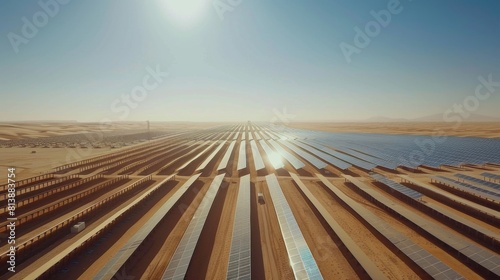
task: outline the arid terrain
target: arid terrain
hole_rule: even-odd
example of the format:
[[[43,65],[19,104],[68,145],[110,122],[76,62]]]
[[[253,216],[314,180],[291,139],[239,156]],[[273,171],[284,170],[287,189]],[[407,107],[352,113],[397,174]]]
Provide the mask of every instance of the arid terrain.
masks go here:
[[[500,176],[500,162],[473,164],[387,168],[375,163],[371,169],[363,168],[372,160],[387,160],[367,151],[348,150],[332,147],[290,128],[274,129],[272,125],[250,123],[238,124],[151,124],[151,132],[137,132],[138,123],[112,131],[114,139],[125,139],[118,147],[115,142],[89,143],[73,148],[69,142],[80,143],[80,139],[57,143],[59,138],[51,139],[46,147],[21,147],[4,142],[0,143],[0,164],[4,171],[0,177],[0,195],[4,204],[0,212],[2,273],[0,279],[132,279],[172,279],[173,275],[190,279],[233,279],[236,275],[242,279],[312,279],[318,274],[324,279],[491,279],[500,277],[500,199],[496,197],[500,180],[487,177],[484,173]],[[16,167],[15,239],[16,243],[15,273],[8,271],[9,247],[6,241],[9,236],[7,202],[8,187],[6,168]],[[2,137],[18,141],[44,135],[36,126],[3,125]],[[364,126],[310,124],[307,128],[312,130],[360,132]],[[416,127],[400,128],[394,123],[383,127],[367,129],[371,133],[415,133]],[[485,124],[473,132],[455,135],[495,138],[498,132],[491,124]],[[80,125],[65,129],[73,134],[98,131],[95,127]],[[53,125],[45,132],[52,136],[65,136]],[[78,232],[71,231],[78,222],[85,222],[85,228]],[[418,133],[424,134],[432,128],[422,124]],[[482,190],[465,187],[452,182],[465,182]],[[290,127],[306,128],[305,124],[291,124]],[[470,177],[459,179],[457,173]]]
[[[450,123],[442,122],[322,122],[306,122],[291,122],[286,125],[290,127],[315,130],[331,132],[344,132],[367,133],[396,134],[427,135],[440,135],[466,137],[500,138],[500,122],[463,122],[458,124],[455,122]]]

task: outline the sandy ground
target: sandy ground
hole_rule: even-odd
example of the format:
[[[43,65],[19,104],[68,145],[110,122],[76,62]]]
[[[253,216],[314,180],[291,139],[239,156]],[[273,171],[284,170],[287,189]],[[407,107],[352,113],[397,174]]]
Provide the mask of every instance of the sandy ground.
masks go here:
[[[257,172],[254,167],[251,149],[247,141],[247,173],[251,174],[252,256],[252,274],[255,279],[290,279],[293,275],[278,221],[264,175],[273,173],[277,175],[282,189],[306,241],[325,279],[364,279],[366,275],[332,230],[297,187],[292,182],[288,172],[299,173],[305,185],[357,244],[361,249],[389,279],[419,279],[417,269],[375,234],[335,196],[321,184],[314,174],[321,172],[307,163],[304,171],[296,170],[286,162],[283,169],[275,170],[271,165],[263,149],[258,145],[266,167],[263,171]],[[126,264],[126,269],[136,278],[154,279],[161,277],[208,187],[217,173],[216,169],[228,146],[227,144],[202,172],[202,175],[159,224],[160,230],[154,231],[140,252]],[[238,188],[240,174],[236,172],[239,147],[239,142],[234,148],[229,167],[230,171],[215,199],[195,250],[187,274],[187,279],[221,279],[226,275]],[[70,260],[65,274],[58,273],[56,279],[91,279],[128,240],[173,194],[211,152],[207,151],[204,155],[192,163],[184,170],[186,177],[178,176],[175,182],[133,215],[113,226],[105,238],[84,251],[91,253]],[[415,228],[369,201],[354,190],[353,186],[338,177],[342,172],[332,167],[328,167],[335,175],[329,174],[328,179],[344,193],[384,220],[397,230],[428,251],[468,279],[482,279],[479,275],[444,249],[422,235]],[[166,170],[172,172],[195,155],[194,150],[202,150],[208,146],[197,144],[171,153],[163,149],[179,140],[163,140],[165,145],[159,145],[150,152],[151,157],[160,156],[168,159],[146,173],[154,174],[170,165]],[[52,168],[50,159],[63,158],[64,154],[50,154],[57,148],[48,148],[36,153],[40,160],[29,160],[30,154],[18,161],[20,169],[32,171]],[[500,232],[497,228],[438,200],[426,196],[425,200],[492,231]],[[379,192],[390,200],[416,212],[420,216],[438,224],[442,230],[461,234],[453,228],[407,205],[391,195],[371,184]],[[27,261],[20,269],[50,257],[72,242],[66,238],[46,249],[43,253]],[[455,174],[451,171],[422,169],[419,173],[405,172],[412,177],[427,182],[430,174]],[[2,148],[0,152],[15,160],[22,149]],[[361,176],[365,182],[370,182],[363,171],[352,169],[348,173],[354,176]],[[266,199],[264,204],[257,203],[256,196],[261,191]],[[476,175],[485,170],[468,168],[469,172]],[[130,177],[135,180],[145,177],[136,172]],[[75,211],[67,210],[61,217],[71,216]],[[127,154],[125,150],[115,149],[109,152]],[[99,217],[89,226],[94,226],[104,219]],[[225,132],[212,136],[212,141],[220,138]],[[500,173],[500,168],[491,168],[492,173]],[[386,173],[390,178],[397,179],[395,173]],[[118,171],[105,178],[116,178]],[[190,206],[185,209],[178,208],[183,203]],[[145,154],[138,153],[134,158]],[[116,208],[124,207],[126,202]],[[28,238],[29,233],[21,238]],[[463,237],[473,242],[469,237]],[[294,154],[291,150],[283,148]]]
[[[0,148],[0,168],[16,167],[16,177],[18,180],[35,176],[48,171],[55,167],[73,162],[79,161],[110,153],[119,152],[132,146],[117,148],[112,149],[108,147],[98,148],[71,148],[67,147],[63,148],[23,148],[19,147],[7,148]],[[0,140],[20,139],[27,138],[37,138],[56,135],[66,135],[85,132],[98,131],[100,126],[96,124],[76,123],[24,123],[4,124],[0,123]],[[209,128],[218,124],[214,123],[152,123],[152,129],[180,129]],[[118,130],[137,129],[143,123],[118,123],[113,125],[113,130]],[[0,182],[5,181],[5,174],[0,173]],[[144,143],[133,145],[133,146],[145,144]]]
[[[30,272],[39,267],[47,260],[52,258],[71,244],[77,241],[76,235],[68,233],[61,239],[54,243],[47,249],[40,253],[34,258],[32,258],[26,262],[19,268],[23,273],[16,275],[17,279],[25,279],[23,275],[28,275]],[[89,222],[87,219],[85,231],[81,231],[83,232],[88,231],[97,226],[101,223],[107,218],[115,213],[113,208],[110,209],[113,211],[106,212],[104,208],[94,214],[90,219],[93,219]],[[67,219],[75,215],[71,212],[66,214],[63,218]],[[143,190],[136,194],[136,197],[145,192],[145,188]],[[87,207],[96,202],[90,202],[83,206]],[[127,201],[131,202],[133,198],[132,198]],[[126,201],[122,206],[126,205]],[[116,190],[111,191],[116,193]],[[120,207],[118,205],[117,211]],[[126,183],[130,185],[130,182]],[[17,278],[18,277],[22,277],[24,278]],[[104,195],[101,199],[105,197]]]
[[[342,227],[365,253],[389,279],[420,279],[402,260],[391,251],[370,232],[362,223],[337,201],[333,199],[329,192],[318,184],[309,181],[308,188],[320,201],[335,218]],[[316,247],[321,249],[321,246]]]
[[[0,169],[16,167],[16,176],[18,180],[27,178],[39,175],[61,165],[98,156],[114,152],[125,148],[115,149],[106,148],[96,149],[84,149],[56,148],[0,148]],[[6,174],[0,173],[0,180],[1,182],[5,181]],[[37,153],[32,153],[34,151]]]
[[[67,122],[53,122],[49,123],[45,122],[16,122],[14,123],[0,123],[0,140],[7,140],[31,138],[38,138],[51,136],[68,135],[80,133],[95,132],[103,131],[102,132],[125,130],[146,130],[147,126],[146,122],[119,122],[107,124],[93,123]],[[207,122],[205,123],[181,122],[151,122],[149,127],[153,130],[156,129],[160,129],[164,130],[169,129],[203,129],[212,127],[222,124],[220,123]]]
[[[432,135],[441,135],[467,137],[500,138],[500,123],[496,122],[464,122],[456,127],[456,123],[434,122],[407,122],[403,123],[397,122],[372,123],[354,122],[344,123],[340,122],[324,123],[308,123],[294,122],[288,124],[289,127],[306,129],[333,132],[375,133],[390,134]]]
[[[139,260],[129,267],[133,271],[143,279],[161,279],[161,278],[181,239],[206,191],[208,191],[209,183],[193,184],[187,192],[185,196],[181,197],[179,205],[183,203],[190,206],[183,211],[182,208],[176,207],[166,215],[165,219],[158,225],[161,230],[155,231],[149,243],[149,249],[146,254],[142,254],[138,256]],[[193,192],[193,190],[199,189],[199,192]],[[155,254],[153,258],[150,258],[151,254]]]
[[[299,190],[292,184],[290,180],[285,180],[281,179],[280,185],[287,200],[298,223],[304,237],[315,259],[322,274],[325,279],[349,279],[362,278],[363,274],[358,275],[355,270],[350,264],[348,260],[353,259],[352,256],[345,257],[339,247],[341,243],[336,236],[334,238],[330,237],[335,234],[329,229],[327,225],[322,223],[319,219],[312,219],[316,215],[301,194]],[[333,214],[337,217],[339,213]]]
[[[342,179],[337,179],[335,185],[341,189],[346,194],[358,202],[364,205],[368,209],[387,222],[396,230],[402,233],[414,242],[431,253],[446,264],[468,279],[482,279],[479,275],[466,266],[461,263],[451,255],[428,240],[413,229],[409,227],[385,211],[381,209],[352,190],[351,186],[346,184]],[[387,195],[391,199],[395,199],[389,195]]]
[[[208,266],[206,270],[205,279],[225,279],[227,272],[227,266],[229,259],[229,254],[231,247],[231,240],[233,231],[233,227],[228,225],[233,225],[238,193],[238,183],[234,181],[229,184],[220,190],[221,194],[225,192],[225,199],[222,204],[220,201],[215,200],[213,204],[214,208],[209,214],[213,216],[207,219],[208,226],[211,227],[218,223],[216,232],[211,233],[216,235],[212,245],[211,253],[209,256]],[[208,239],[201,235],[202,240]],[[215,216],[219,213],[219,217]],[[205,243],[204,241],[200,245]]]
[[[76,269],[70,271],[75,278],[78,277],[81,279],[89,279],[99,272],[104,264],[117,252],[121,249],[121,248],[154,214],[175,192],[185,181],[171,181],[168,188],[162,193],[157,194],[161,196],[153,206],[145,211],[139,212],[140,216],[130,218],[134,219],[131,223],[123,222],[120,229],[113,232],[109,238],[112,243],[108,244],[103,244],[103,248],[107,245],[109,249],[105,250],[94,256],[79,261],[87,264],[83,272]]]
[[[284,241],[282,236],[277,217],[272,201],[268,200],[263,204],[256,205],[258,214],[261,243],[261,247],[264,267],[264,274],[266,279],[293,279],[293,272],[289,264],[288,257]],[[264,194],[264,197],[270,198],[270,194],[265,182],[261,180],[262,181],[256,183],[256,192],[260,192]]]

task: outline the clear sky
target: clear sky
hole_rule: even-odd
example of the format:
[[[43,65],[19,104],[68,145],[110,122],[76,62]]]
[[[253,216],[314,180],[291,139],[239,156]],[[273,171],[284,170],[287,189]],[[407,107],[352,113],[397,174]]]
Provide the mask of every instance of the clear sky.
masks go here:
[[[54,0],[29,1],[1,0],[0,5],[0,121],[23,120],[64,120],[97,121],[106,118],[114,120],[199,121],[269,121],[276,117],[276,111],[294,115],[294,121],[327,120],[357,120],[377,116],[414,118],[432,114],[442,114],[455,103],[460,104],[473,94],[479,84],[478,77],[492,75],[492,80],[500,83],[500,1],[444,0],[401,0],[398,6],[395,0],[329,0],[315,1],[293,0],[242,0],[236,7],[228,0],[135,0],[67,0],[64,5]],[[340,46],[343,42],[355,47],[356,26],[363,30],[375,19],[370,11],[387,10],[392,19],[370,27],[380,29],[367,46],[358,44],[356,53],[350,54],[350,64]],[[500,85],[490,97],[481,101],[475,113],[500,117]],[[150,72],[163,72],[153,77]]]

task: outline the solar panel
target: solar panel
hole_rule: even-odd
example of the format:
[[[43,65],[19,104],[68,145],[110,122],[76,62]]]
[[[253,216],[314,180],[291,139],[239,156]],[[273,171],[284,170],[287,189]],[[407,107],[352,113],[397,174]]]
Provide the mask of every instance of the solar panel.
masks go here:
[[[351,148],[352,145],[341,144],[337,143],[332,143],[331,141],[321,140],[315,140],[321,143],[323,143],[334,146],[336,150],[343,152],[352,156],[358,158],[367,162],[373,163],[379,166],[384,167],[390,169],[395,169],[398,165],[393,162],[391,162],[369,154],[368,154],[366,150],[365,153],[359,152],[358,150]]]
[[[418,265],[424,270],[434,279],[466,279],[462,276],[425,250],[413,242],[409,239],[405,239],[404,241],[396,243],[396,247],[409,257],[414,262]]]
[[[258,149],[255,141],[250,141],[251,148],[253,157],[253,160],[255,168],[257,171],[265,168],[265,166],[261,156]]]
[[[468,137],[447,137],[445,143],[437,143],[436,141],[432,147],[432,153],[424,153],[423,146],[429,149],[428,144],[421,144],[429,142],[429,136],[405,135],[370,134],[366,133],[332,133],[293,129],[286,128],[287,134],[295,138],[308,139],[315,139],[331,143],[333,148],[337,150],[337,146],[356,150],[382,159],[398,166],[405,166],[413,168],[423,165],[438,167],[442,165],[457,165],[463,163],[480,164],[500,162],[500,139],[491,139]]]
[[[427,201],[426,206],[430,208],[435,210],[437,212],[444,215],[453,220],[469,227],[470,228],[475,230],[487,236],[492,237],[498,240],[500,240],[500,232],[494,232],[484,227],[477,223],[475,223],[461,216],[454,213],[454,212],[450,211],[438,204],[434,204],[433,202]]]
[[[285,140],[278,140],[278,142],[282,144],[310,163],[318,169],[322,169],[326,168],[327,164],[324,162],[320,160],[311,154],[305,151],[290,143],[289,141]]]
[[[143,242],[151,232],[178,201],[181,197],[198,178],[201,174],[199,173],[191,177],[170,197],[166,203],[162,205],[160,209],[147,221],[145,225],[138,230],[127,242],[100,271],[93,279],[111,279],[114,275]]]
[[[351,176],[347,175],[342,175],[347,179],[373,198],[407,219],[412,223],[419,227],[423,230],[454,249],[455,250],[460,252],[481,266],[489,270],[498,277],[500,277],[500,257],[495,254],[474,245],[465,239],[453,232],[442,230],[441,226],[434,222],[427,219],[423,218],[407,208],[387,198],[371,187]],[[410,256],[411,260],[421,259],[420,255],[415,254]],[[419,261],[421,265],[427,265],[429,262]],[[472,251],[466,249],[470,247]]]
[[[296,279],[323,279],[319,269],[305,240],[294,216],[288,203],[274,174],[266,175],[266,180],[277,216],[289,258],[292,269]]]
[[[197,171],[202,170],[211,162],[216,155],[222,148],[225,144],[225,141],[219,144],[219,145],[205,160],[196,170]]]
[[[376,173],[371,173],[370,176],[377,181],[386,185],[400,193],[404,194],[404,195],[414,199],[418,199],[422,197],[423,196],[421,193],[409,188],[402,185],[391,180],[380,174]]]
[[[277,142],[273,140],[269,140],[269,142],[281,156],[285,158],[295,169],[299,169],[305,167],[304,163],[291,154],[280,146]]]
[[[494,210],[477,203],[470,201],[472,200],[462,198],[462,197],[441,189],[437,187],[419,181],[406,175],[399,175],[402,179],[420,187],[431,191],[447,197],[461,204],[463,204],[476,209],[500,220],[500,212]]]
[[[237,168],[238,171],[246,168],[247,167],[246,154],[246,142],[244,141],[243,140],[240,144],[239,150],[239,154]]]
[[[336,151],[322,145],[312,142],[314,141],[310,141],[306,144],[308,144],[316,148],[341,160],[346,162],[357,166],[367,170],[371,170],[376,167],[376,164],[355,158],[351,156]]]
[[[459,182],[449,178],[442,176],[433,176],[432,179],[434,180],[461,190],[466,192],[473,193],[479,196],[484,196],[496,201],[500,201],[499,198],[500,198],[500,194],[483,189],[463,182]]]
[[[261,137],[259,133],[258,132],[254,132],[255,136],[255,140],[261,140]]]
[[[270,148],[267,143],[263,140],[259,141],[259,142],[266,154],[269,161],[274,168],[275,169],[279,169],[284,167],[284,166],[281,155]]]
[[[200,152],[194,157],[192,158],[176,170],[180,170],[186,167],[191,163],[200,157],[213,146],[217,143],[215,142],[214,142],[207,147],[207,148]]]
[[[316,142],[330,146],[335,148],[335,150],[342,152],[351,156],[362,160],[368,162],[387,168],[392,169],[396,168],[398,165],[395,163],[390,161],[383,158],[378,157],[374,154],[370,153],[370,149],[364,148],[362,152],[358,151],[359,147],[358,147],[353,143],[345,143],[334,141],[333,140],[320,138],[315,140]]]
[[[270,140],[271,139],[268,135],[266,131],[262,130],[261,129],[261,133],[260,131],[262,139],[266,140]]]
[[[199,205],[182,238],[178,246],[163,275],[162,279],[170,279],[183,280],[188,269],[196,244],[197,244],[207,217],[216,195],[219,189],[225,174],[221,174],[216,176],[213,181]]]
[[[492,179],[496,181],[496,180],[500,180],[500,175],[495,174],[487,172],[484,172],[479,175],[486,177],[487,178],[488,178]]]
[[[352,166],[350,165],[352,164],[347,163],[324,152],[316,149],[310,146],[294,140],[290,141],[290,142],[311,153],[324,160],[332,165],[337,167],[343,170],[345,170]]]
[[[230,157],[234,149],[234,147],[236,143],[236,141],[232,141],[229,146],[217,169],[217,170],[221,170],[226,168]]]
[[[339,237],[342,242],[361,265],[366,272],[367,272],[371,279],[387,279],[380,269],[376,266],[374,262],[369,258],[352,238],[351,239],[350,233],[346,232],[342,227],[328,211],[324,206],[311,192],[303,183],[297,175],[293,173],[290,173],[291,177],[309,200],[335,233],[335,235]]]
[[[250,174],[243,176],[240,180],[234,224],[231,244],[230,257],[229,255],[228,269],[226,279],[251,279],[251,220],[250,197],[251,193],[250,188]]]
[[[467,181],[475,183],[476,186],[485,186],[491,189],[488,189],[489,190],[498,193],[498,192],[500,189],[500,184],[498,184],[491,182],[486,181],[470,176],[462,174],[455,174],[454,176]],[[493,189],[495,190],[490,190]]]

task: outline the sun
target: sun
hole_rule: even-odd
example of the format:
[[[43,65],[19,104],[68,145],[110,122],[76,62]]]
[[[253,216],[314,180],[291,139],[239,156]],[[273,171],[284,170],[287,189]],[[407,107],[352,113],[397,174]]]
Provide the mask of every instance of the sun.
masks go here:
[[[197,21],[201,17],[204,10],[206,10],[206,7],[210,0],[163,0],[163,5],[165,8],[168,17],[173,21],[184,25],[193,23]]]

